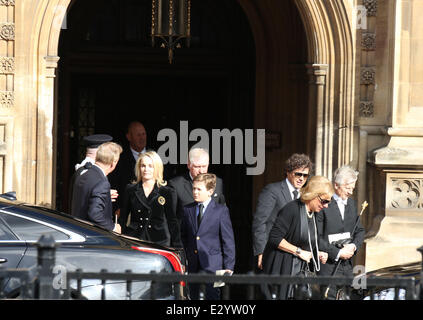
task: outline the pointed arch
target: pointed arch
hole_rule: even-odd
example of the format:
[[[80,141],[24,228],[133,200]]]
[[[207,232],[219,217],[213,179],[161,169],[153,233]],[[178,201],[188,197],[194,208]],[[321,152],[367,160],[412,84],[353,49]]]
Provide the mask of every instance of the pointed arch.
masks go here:
[[[317,112],[316,147],[315,161],[316,165],[316,173],[330,177],[335,167],[354,161],[353,156],[354,112],[354,97],[355,75],[354,71],[355,59],[354,35],[352,31],[353,8],[343,0],[322,1],[294,0],[297,6],[303,21],[308,41],[309,72],[311,80],[311,97],[315,97],[315,107]]]

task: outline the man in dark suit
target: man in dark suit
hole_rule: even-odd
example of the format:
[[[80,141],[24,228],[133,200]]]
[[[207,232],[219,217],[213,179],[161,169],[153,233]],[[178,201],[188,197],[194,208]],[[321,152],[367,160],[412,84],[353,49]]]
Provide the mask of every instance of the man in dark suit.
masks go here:
[[[342,276],[353,276],[353,269],[352,258],[363,243],[365,231],[359,219],[356,204],[354,200],[350,198],[354,190],[358,174],[359,173],[349,166],[344,166],[337,169],[334,174],[334,185],[335,193],[328,207],[317,214],[317,223],[319,235],[319,244],[320,250],[328,253],[328,259],[326,264],[321,266],[320,275],[328,276],[332,274],[337,262],[341,261],[336,274]],[[336,290],[330,289],[328,299],[336,299]],[[341,240],[348,240],[346,245],[335,244]]]
[[[112,188],[117,190],[117,194],[121,195],[116,204],[116,211],[121,207],[121,202],[124,190],[125,190],[126,186],[136,180],[135,173],[135,165],[140,154],[146,152],[147,134],[144,125],[138,121],[132,121],[128,126],[126,136],[128,143],[128,147],[123,150],[115,170],[110,174],[109,179]]]
[[[255,212],[253,218],[252,226],[253,244],[253,253],[255,257],[255,262],[256,272],[262,270],[262,256],[268,240],[269,234],[278,213],[287,203],[300,197],[300,189],[303,187],[312,171],[313,166],[309,157],[304,154],[294,154],[286,161],[284,171],[287,178],[282,181],[268,184],[261,192],[259,196]]]
[[[111,142],[106,142],[99,147],[97,151],[95,164],[89,168],[82,171],[80,175],[76,177],[73,190],[71,213],[74,216],[97,224],[107,229],[120,233],[120,226],[113,222],[112,201],[111,202],[110,186],[107,175],[114,170],[119,159],[122,149],[118,144]]]
[[[110,135],[104,134],[96,134],[83,137],[83,142],[86,147],[86,156],[84,160],[79,164],[75,164],[75,171],[71,178],[69,186],[69,197],[68,210],[70,211],[71,207],[73,188],[76,177],[80,175],[82,171],[91,167],[95,162],[96,154],[99,146],[106,142],[112,141],[114,139]],[[117,192],[112,192],[113,197],[117,196]]]
[[[188,263],[188,273],[195,273],[202,272],[211,273],[215,273],[218,269],[232,274],[235,263],[235,245],[233,231],[228,208],[215,202],[212,197],[216,183],[216,176],[213,174],[206,173],[197,175],[194,179],[193,184],[193,197],[195,202],[184,207],[183,216],[181,226],[181,235]],[[206,300],[218,300],[220,297],[220,290],[211,284],[206,284]],[[199,299],[199,288],[198,284],[192,284],[189,286],[191,299]]]
[[[209,160],[209,154],[205,149],[199,148],[194,148],[190,150],[188,157],[188,162],[187,166],[189,171],[182,175],[174,178],[169,181],[169,185],[174,191],[172,200],[177,217],[180,222],[183,212],[183,207],[194,202],[192,190],[193,179],[199,174],[208,172]],[[212,195],[213,200],[218,203],[224,205],[226,204],[224,195],[223,194],[223,182],[221,178],[216,177],[216,185],[214,193]]]

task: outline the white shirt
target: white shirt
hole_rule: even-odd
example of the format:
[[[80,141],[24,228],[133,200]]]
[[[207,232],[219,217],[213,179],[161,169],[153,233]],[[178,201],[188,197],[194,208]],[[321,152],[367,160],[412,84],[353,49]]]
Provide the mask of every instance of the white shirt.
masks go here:
[[[342,220],[344,220],[345,207],[347,204],[347,199],[344,200],[335,193],[333,196],[335,201],[336,201],[341,214]]]
[[[292,199],[295,200],[294,198],[293,191],[297,191],[298,192],[298,196],[297,196],[299,199],[300,195],[300,191],[293,186],[292,185],[288,179],[286,177],[286,182],[288,186],[290,193]]]
[[[93,165],[95,162],[95,160],[94,159],[90,157],[86,157],[80,164],[76,164],[75,166],[75,170],[78,170],[79,168],[84,166],[87,162],[91,162]]]
[[[203,204],[203,216],[206,211],[206,209],[209,204],[211,200],[211,198],[209,198],[209,199],[201,203],[201,202],[198,202],[197,204],[197,208],[198,208],[200,204]],[[197,214],[197,216],[199,212],[197,209]]]
[[[135,161],[137,161],[140,154],[144,153],[146,152],[146,148],[145,148],[140,152],[139,152],[135,150],[130,147],[130,149],[134,157]]]
[[[336,201],[341,214],[342,220],[344,220],[345,208],[345,207],[347,204],[347,199],[344,200],[335,193],[333,196],[334,200]],[[338,261],[340,256],[340,251],[339,251],[337,256],[335,260],[336,261]]]

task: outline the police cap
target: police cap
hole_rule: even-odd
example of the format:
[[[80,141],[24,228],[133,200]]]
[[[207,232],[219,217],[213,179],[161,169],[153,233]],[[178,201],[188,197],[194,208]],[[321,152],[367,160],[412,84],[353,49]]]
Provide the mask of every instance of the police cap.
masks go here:
[[[93,134],[95,135],[85,136],[83,139],[83,141],[86,147],[89,148],[96,148],[100,146],[102,144],[113,140],[112,136],[105,134]]]

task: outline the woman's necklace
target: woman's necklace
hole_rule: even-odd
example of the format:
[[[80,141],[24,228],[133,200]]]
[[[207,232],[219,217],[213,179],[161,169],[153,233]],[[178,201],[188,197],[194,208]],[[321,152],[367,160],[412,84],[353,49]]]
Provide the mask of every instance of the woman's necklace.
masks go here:
[[[306,207],[306,213],[308,217],[308,218],[312,218],[313,216],[313,212],[309,212],[309,210],[307,204],[305,205]]]

